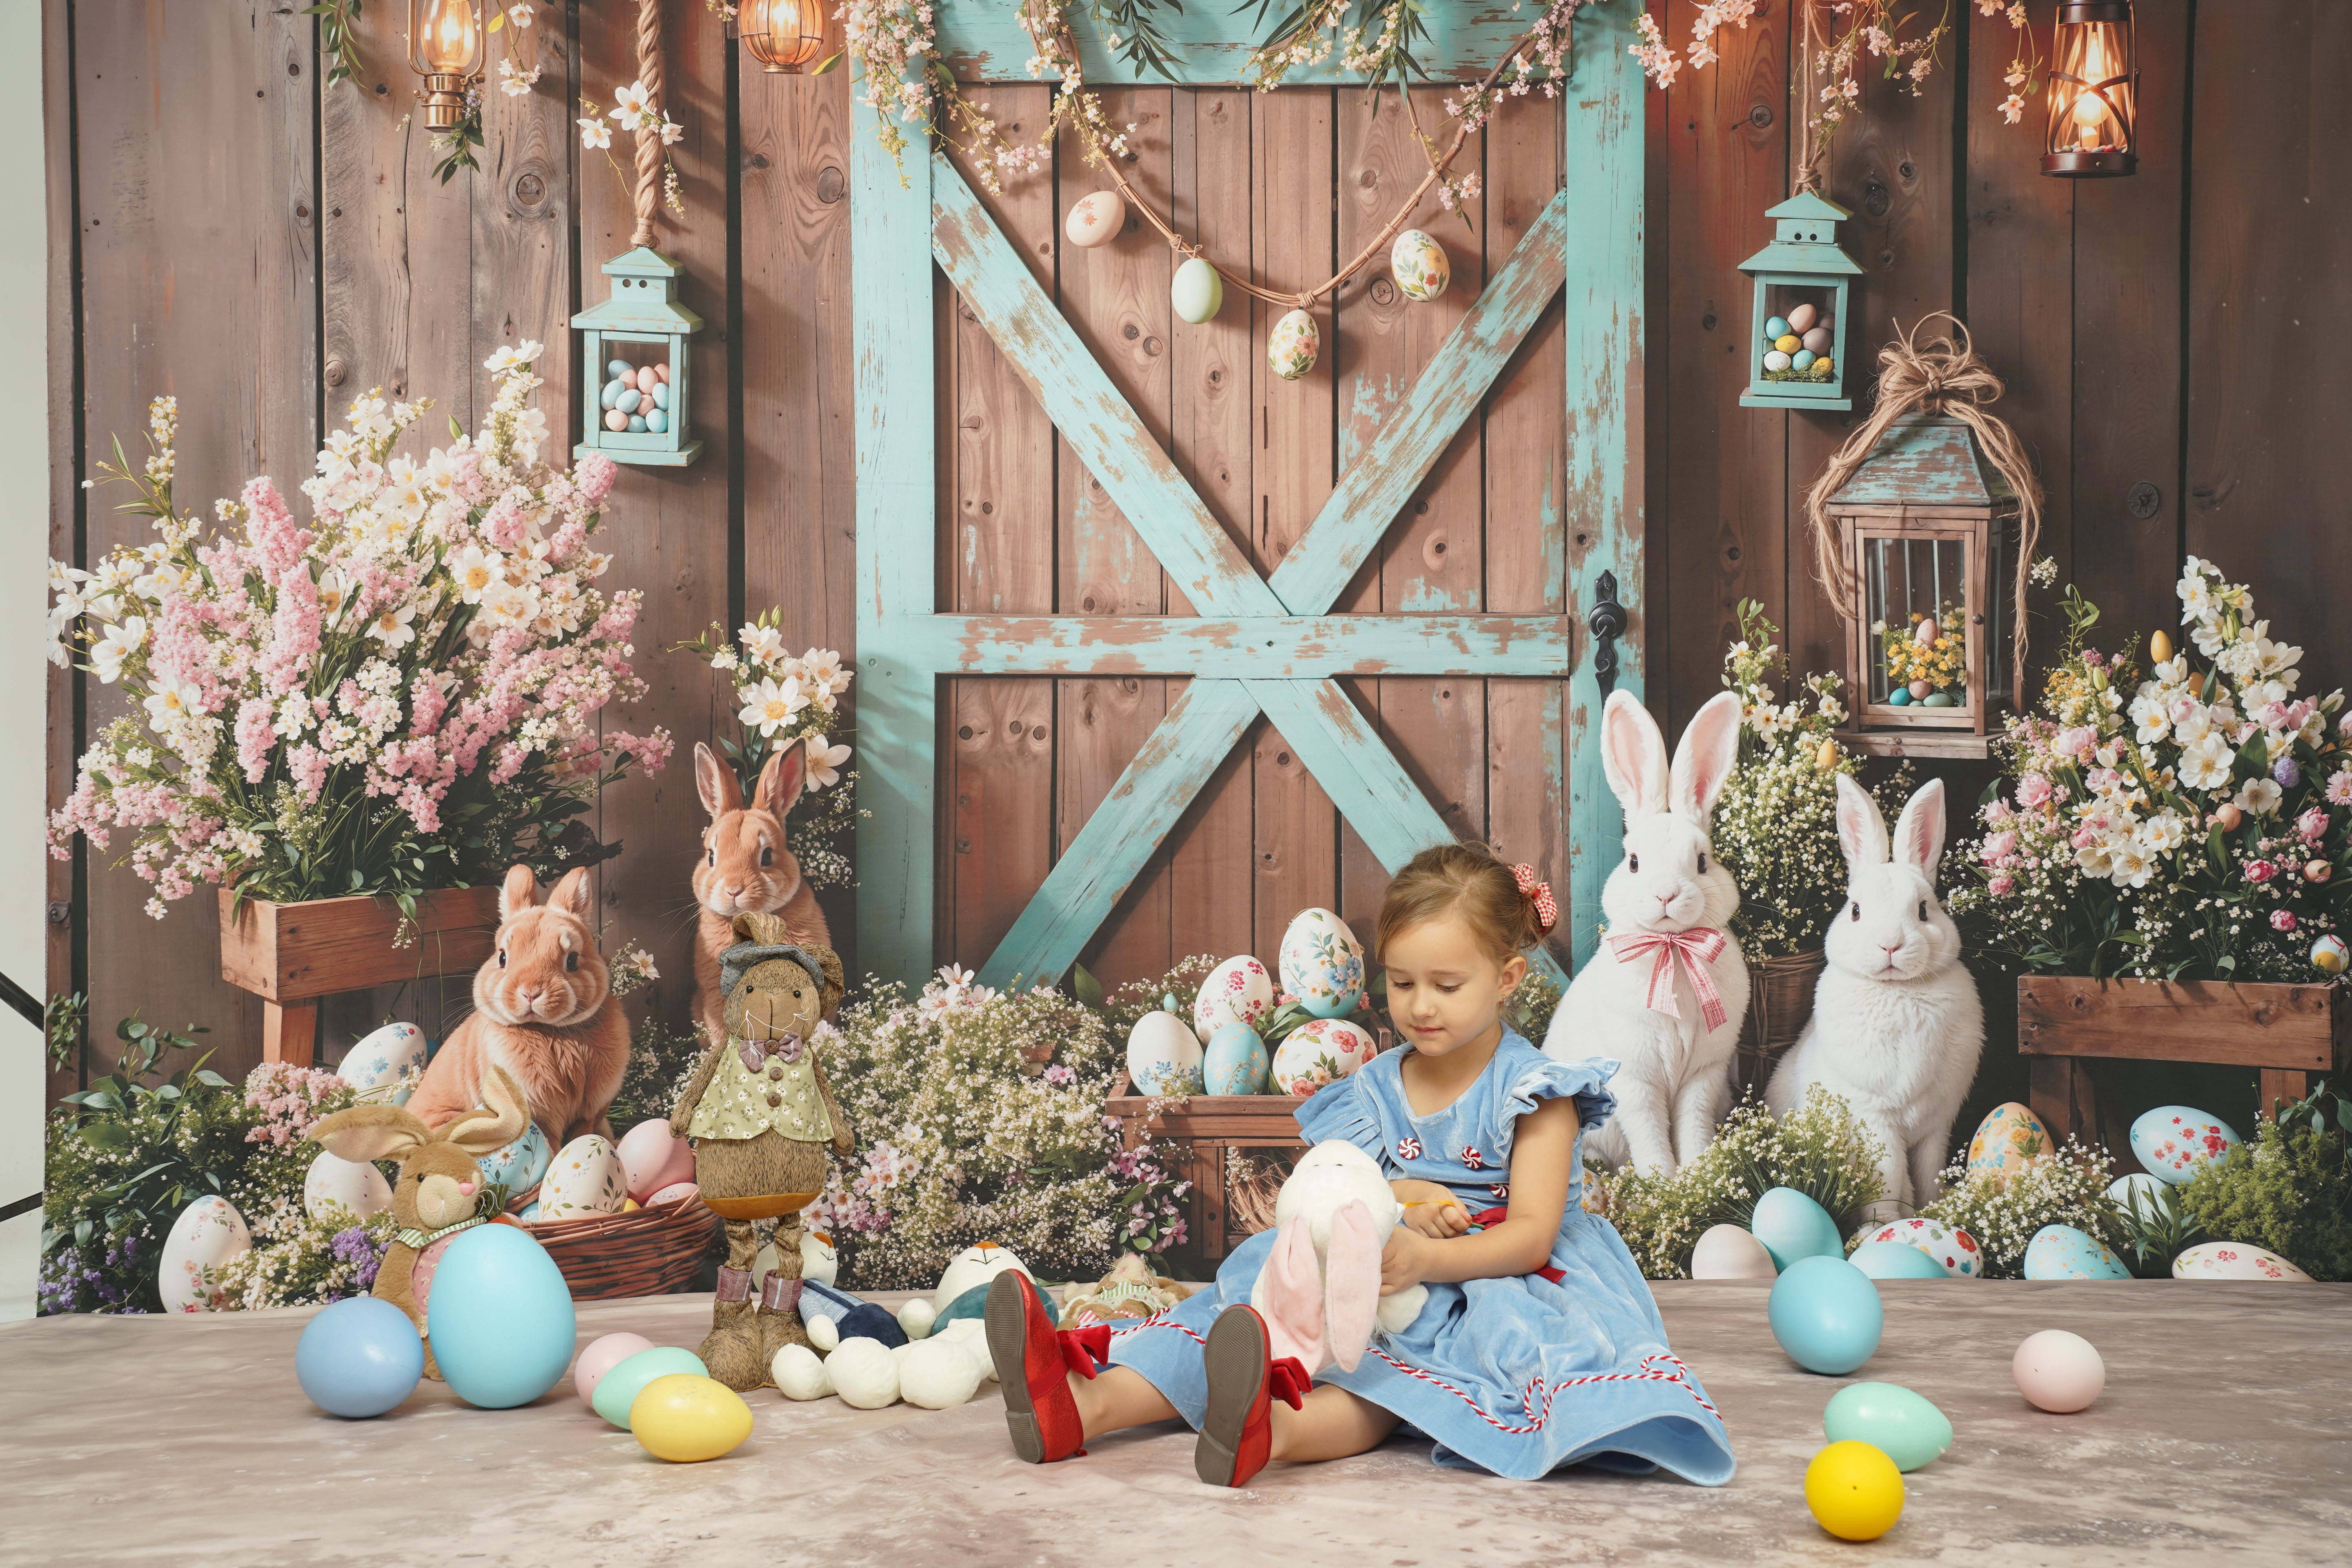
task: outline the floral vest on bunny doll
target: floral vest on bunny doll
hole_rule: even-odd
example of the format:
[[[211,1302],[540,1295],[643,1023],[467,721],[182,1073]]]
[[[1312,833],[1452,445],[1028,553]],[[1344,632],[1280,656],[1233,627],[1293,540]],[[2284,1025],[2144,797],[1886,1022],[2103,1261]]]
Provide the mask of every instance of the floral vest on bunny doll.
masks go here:
[[[826,1104],[818,1088],[812,1052],[807,1043],[796,1037],[770,1041],[749,1041],[730,1037],[724,1055],[688,1127],[689,1139],[749,1140],[770,1129],[789,1141],[821,1143],[831,1141],[833,1131]]]

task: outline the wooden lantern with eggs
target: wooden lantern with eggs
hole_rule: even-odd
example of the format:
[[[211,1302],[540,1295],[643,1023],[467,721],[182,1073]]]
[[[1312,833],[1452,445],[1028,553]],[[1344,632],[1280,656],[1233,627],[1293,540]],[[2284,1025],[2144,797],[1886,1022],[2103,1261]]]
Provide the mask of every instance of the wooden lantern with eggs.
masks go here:
[[[598,390],[583,398],[583,436],[573,453],[576,459],[598,451],[622,463],[680,467],[692,463],[704,445],[690,433],[690,338],[703,325],[700,316],[678,301],[683,268],[646,246],[640,246],[604,265],[613,282],[610,299],[572,317],[572,325],[582,332],[585,384]]]

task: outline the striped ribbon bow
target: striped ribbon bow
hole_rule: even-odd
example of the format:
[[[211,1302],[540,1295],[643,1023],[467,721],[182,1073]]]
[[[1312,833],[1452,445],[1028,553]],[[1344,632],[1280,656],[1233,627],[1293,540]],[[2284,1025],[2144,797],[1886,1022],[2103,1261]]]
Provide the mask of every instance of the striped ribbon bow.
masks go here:
[[[1557,925],[1558,912],[1556,900],[1548,883],[1538,881],[1532,865],[1522,863],[1513,867],[1513,873],[1519,893],[1535,904],[1541,931],[1548,934]]]
[[[1675,963],[1678,954],[1700,1003],[1703,1016],[1709,1030],[1723,1026],[1727,1020],[1727,1009],[1706,965],[1724,952],[1727,942],[1720,931],[1711,928],[1695,928],[1676,932],[1643,932],[1607,937],[1620,963],[1633,962],[1647,952],[1655,954],[1648,986],[1646,1006],[1677,1019],[1681,1016],[1673,984]]]

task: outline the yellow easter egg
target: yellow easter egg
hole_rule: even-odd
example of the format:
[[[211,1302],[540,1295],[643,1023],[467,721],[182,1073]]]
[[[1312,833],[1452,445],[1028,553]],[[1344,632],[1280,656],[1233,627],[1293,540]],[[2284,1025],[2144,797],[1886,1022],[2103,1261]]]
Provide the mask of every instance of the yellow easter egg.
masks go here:
[[[1839,760],[1839,750],[1835,741],[1825,739],[1822,743],[1817,753],[1816,765],[1820,771],[1827,772],[1835,767]]]
[[[2053,1144],[2045,1127],[2027,1106],[2017,1102],[2006,1102],[1996,1107],[1981,1121],[1968,1147],[1967,1166],[1971,1174],[2005,1177],[2022,1169],[2026,1163],[2052,1152]]]
[[[1802,347],[1801,340],[1794,334],[1786,334],[1774,342],[1773,347],[1779,352],[1792,354]]]
[[[731,1389],[708,1376],[681,1373],[658,1377],[646,1384],[630,1405],[629,1428],[647,1451],[665,1460],[686,1463],[714,1459],[732,1451],[751,1433],[754,1419],[746,1403]]]
[[[2167,633],[2160,629],[2151,634],[2149,640],[2149,650],[2152,661],[2158,663],[2168,662],[2172,658],[2174,651],[2173,644]]]
[[[1898,1521],[1905,1501],[1905,1488],[1898,1467],[1884,1451],[1865,1442],[1848,1440],[1830,1444],[1814,1457],[1804,1474],[1804,1493],[1808,1508],[1824,1530],[1840,1539],[1855,1542],[1874,1540],[1886,1533]]]

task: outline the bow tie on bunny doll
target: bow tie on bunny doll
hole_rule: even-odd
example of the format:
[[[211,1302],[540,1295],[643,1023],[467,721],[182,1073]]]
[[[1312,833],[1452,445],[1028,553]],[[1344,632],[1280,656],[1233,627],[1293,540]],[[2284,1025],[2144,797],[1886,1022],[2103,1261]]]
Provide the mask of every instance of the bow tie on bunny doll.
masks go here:
[[[1419,1283],[1384,1298],[1381,1294],[1381,1256],[1403,1211],[1377,1163],[1362,1149],[1344,1141],[1326,1141],[1309,1149],[1286,1181],[1276,1200],[1277,1241],[1252,1289],[1250,1303],[1267,1325],[1270,1355],[1276,1366],[1276,1394],[1296,1407],[1314,1373],[1334,1364],[1352,1373],[1377,1332],[1392,1335],[1414,1321],[1429,1295]]]

